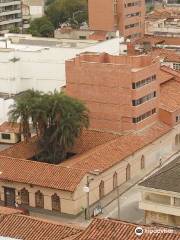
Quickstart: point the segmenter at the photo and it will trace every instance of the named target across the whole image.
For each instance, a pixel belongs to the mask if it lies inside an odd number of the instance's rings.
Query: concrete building
[[[180,37],[180,9],[163,8],[161,9],[157,9],[154,11],[146,15],[145,24],[145,33],[151,35],[163,36],[168,37]]]
[[[8,32],[8,30],[12,27],[22,27],[22,17],[21,2],[20,0],[14,1],[16,0],[1,0],[0,3],[0,34],[4,34],[4,33]]]
[[[142,197],[140,202],[139,207],[145,211],[145,219],[147,224],[152,223],[156,223],[175,226],[180,228],[180,192],[179,183],[180,179],[179,175],[180,171],[180,158],[178,158],[171,163],[170,163],[154,174],[139,184],[139,188],[142,193]],[[175,138],[175,143],[177,147],[179,147],[180,141],[180,136],[178,133]]]
[[[98,0],[100,1],[92,0],[88,0],[89,18],[89,26],[90,30],[97,30],[106,31],[110,32],[118,30],[123,37],[133,40],[143,37],[144,32],[145,6],[145,0],[130,0],[126,1],[118,0]]]
[[[17,35],[9,34],[7,37],[7,48],[5,48],[5,41],[0,42],[1,49],[0,50],[0,92],[9,94],[10,95],[15,94],[28,89],[34,88],[34,89],[46,92],[58,90],[66,84],[65,71],[65,61],[74,57],[78,54],[85,51],[102,52],[109,52],[107,53],[118,55],[120,51],[122,52],[127,49],[125,45],[120,45],[120,42],[123,42],[123,39],[116,38],[100,42],[92,40],[70,40],[66,39],[60,40],[55,39],[37,38],[26,35]]]

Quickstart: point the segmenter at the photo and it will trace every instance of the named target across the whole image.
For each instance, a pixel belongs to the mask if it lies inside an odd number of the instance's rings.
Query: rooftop
[[[146,233],[145,231],[146,229],[153,230],[160,229],[160,227],[146,226],[141,226],[144,231],[144,232],[141,236],[137,236],[135,233],[135,229],[140,226],[138,225],[126,222],[110,219],[101,219],[95,218],[86,230],[81,233],[76,240],[95,240],[93,239],[100,240],[140,240],[138,239],[145,240],[160,240],[164,239],[173,240],[179,240],[180,238],[180,234],[179,232],[172,229],[169,229],[171,233]],[[166,230],[168,230],[168,229],[167,227]]]
[[[174,192],[180,193],[180,185],[178,184],[180,181],[180,157],[179,157],[173,161],[148,178],[139,184],[141,186],[156,189]]]
[[[160,105],[161,108],[170,112],[173,112],[179,109],[180,109],[180,81],[171,80],[171,81],[166,82],[162,84],[161,84]]]
[[[5,122],[1,124],[0,127],[0,132],[7,133],[14,133],[18,134],[19,132],[20,126],[21,125],[17,123]]]
[[[82,230],[62,223],[58,223],[47,221],[41,219],[35,218],[28,216],[16,214],[9,214],[2,217],[0,217],[0,235],[4,237],[9,237],[18,239],[29,240],[66,240],[71,238],[69,237],[75,237],[80,234]]]
[[[172,128],[162,123],[159,122],[137,134],[133,133],[128,135],[119,136],[104,143],[96,146],[79,155],[73,157],[57,165],[50,164],[28,160],[25,159],[38,151],[35,138],[34,137],[30,143],[21,142],[10,148],[1,152],[0,161],[0,168],[2,173],[0,176],[1,181],[6,180],[36,185],[73,192],[76,188],[82,179],[89,171],[93,171],[94,169],[98,169],[102,172],[111,167],[155,140],[168,132]],[[38,175],[40,171],[42,175]]]

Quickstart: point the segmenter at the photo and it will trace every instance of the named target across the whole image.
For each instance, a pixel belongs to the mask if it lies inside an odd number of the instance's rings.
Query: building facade
[[[100,1],[92,0],[88,0],[89,18],[89,26],[90,30],[99,30],[111,32],[114,31],[119,31],[122,36],[129,39],[134,40],[142,37],[144,33],[145,8],[145,0],[130,0],[126,1],[118,0],[98,0]]]
[[[145,211],[145,220],[147,224],[156,223],[174,226],[179,227],[180,225],[180,190],[179,186],[180,158],[178,158],[167,165],[160,170],[155,174],[151,176],[144,181],[140,183],[139,189],[140,189],[142,195],[141,200],[138,206]],[[180,136],[178,133],[175,138],[175,144],[179,146],[180,140]]]
[[[1,0],[0,3],[0,34],[3,34],[9,31],[10,28],[15,27],[22,27],[22,16],[21,1],[19,0]]]

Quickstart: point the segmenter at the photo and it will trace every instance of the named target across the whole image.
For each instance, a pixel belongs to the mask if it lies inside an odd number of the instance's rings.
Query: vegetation
[[[11,122],[15,122],[20,121],[20,130],[23,135],[26,142],[30,140],[31,136],[30,129],[30,121],[36,130],[40,145],[42,149],[42,153],[37,156],[38,160],[47,162],[52,163],[59,163],[65,159],[69,151],[72,147],[76,139],[81,133],[82,130],[85,126],[87,129],[89,122],[88,115],[88,111],[84,104],[77,100],[62,93],[55,92],[54,94],[43,94],[40,92],[32,90],[29,90],[15,98],[15,103],[11,107],[9,113],[9,117]]]
[[[11,27],[9,30],[9,33],[20,33],[21,31],[19,27],[13,26],[15,27]]]
[[[55,28],[58,28],[60,23],[69,22],[76,24],[81,24],[82,22],[87,21],[87,15],[88,17],[87,8],[87,0],[50,0],[48,1],[49,5],[47,7],[46,14],[50,21],[51,21]],[[74,13],[74,18],[73,16]]]
[[[43,16],[43,17],[35,19],[30,23],[29,34],[30,32],[33,36],[44,37],[53,37],[54,33],[54,27],[53,25],[46,16]]]

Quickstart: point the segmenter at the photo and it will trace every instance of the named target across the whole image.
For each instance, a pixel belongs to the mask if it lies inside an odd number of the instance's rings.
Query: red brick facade
[[[66,62],[67,93],[84,101],[87,105],[90,111],[90,120],[91,128],[119,132],[123,131],[136,130],[142,128],[151,123],[157,120],[158,116],[159,86],[158,80],[154,79],[147,84],[141,86],[137,88],[133,89],[135,83],[155,76],[159,69],[159,62],[153,62],[150,56],[113,56],[106,54],[82,54],[74,59]],[[149,101],[141,98],[145,96],[150,97]],[[144,113],[145,115],[143,120],[141,119]],[[153,92],[156,96],[151,96]]]
[[[91,30],[114,31],[119,30],[122,35],[126,38],[130,39],[135,40],[142,37],[144,33],[145,8],[145,0],[126,0],[128,1],[120,0],[88,0],[89,20],[89,26]]]

